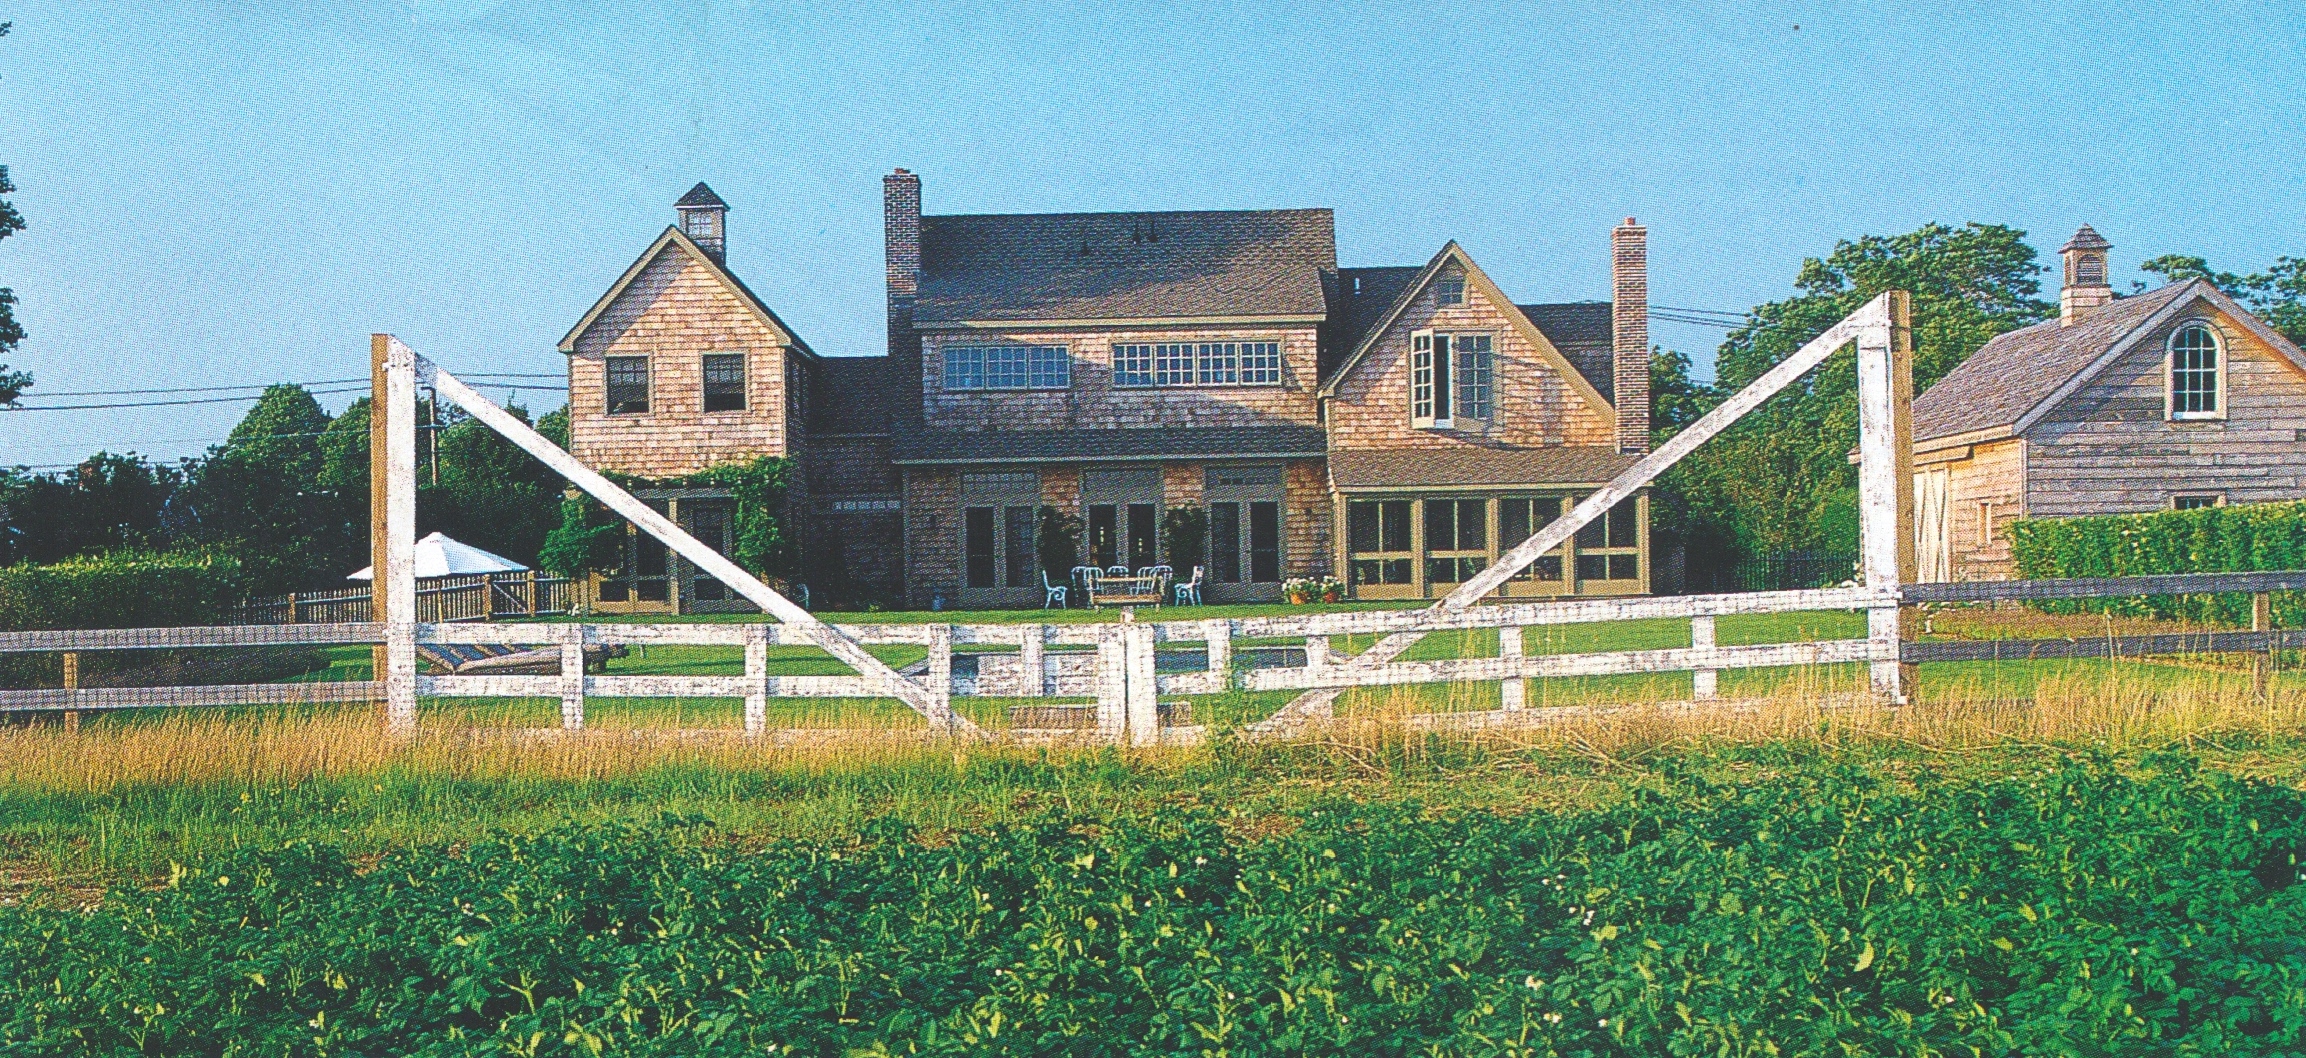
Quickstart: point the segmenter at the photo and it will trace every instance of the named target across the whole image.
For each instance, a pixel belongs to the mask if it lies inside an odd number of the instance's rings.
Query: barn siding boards
[[[2026,499],[2027,441],[2015,439],[1962,447],[1963,458],[1928,460],[1917,473],[1941,470],[1947,473],[1943,513],[1949,556],[1949,580],[2005,579],[2016,574],[2006,526],[2011,520],[2027,516]]]
[[[2069,397],[2043,413],[2027,432],[2026,509],[2035,518],[2166,510],[2177,494],[2220,493],[2230,503],[2272,502],[2306,497],[2301,475],[2306,453],[2298,431],[2306,428],[2306,375],[2250,328],[2204,298],[2154,328]],[[2210,319],[2220,332],[2227,352],[2226,418],[2220,420],[2172,421],[2165,416],[2166,340],[2176,328],[2191,319]]]

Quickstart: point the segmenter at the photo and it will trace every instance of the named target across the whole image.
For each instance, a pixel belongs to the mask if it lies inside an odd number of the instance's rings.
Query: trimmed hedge
[[[159,552],[126,550],[39,565],[26,563],[0,568],[0,630],[126,628],[224,623],[241,596],[241,564],[232,557],[204,551]]]
[[[2024,578],[2084,577],[2292,570],[2306,568],[2306,501],[2137,514],[2014,521],[2009,528],[2017,571]],[[2104,612],[2122,615],[2246,624],[2251,617],[2248,595],[2215,596],[2145,596],[2042,604],[2052,612]],[[2274,596],[2276,623],[2292,627],[2306,622],[2306,601],[2289,592]]]

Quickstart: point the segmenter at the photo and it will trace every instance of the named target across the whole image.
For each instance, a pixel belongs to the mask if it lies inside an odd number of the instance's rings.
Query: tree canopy
[[[1661,436],[1669,436],[1714,403],[1743,387],[1878,294],[1895,288],[1911,292],[1917,391],[1927,388],[1996,335],[2050,317],[2055,306],[2040,297],[2042,264],[2020,229],[1977,223],[1956,227],[1933,223],[1906,234],[1843,240],[1826,257],[1805,259],[1794,280],[1795,296],[1754,307],[1747,323],[1729,334],[1717,353],[1717,383],[1709,388],[1690,381],[1686,357],[1661,355],[1652,368]],[[1795,550],[1853,550],[1856,539],[1854,470],[1846,459],[1857,435],[1856,370],[1852,357],[1834,357],[1676,466],[1663,484],[1668,495],[1660,527],[1689,546],[1692,564]]]
[[[2294,342],[2306,345],[2306,260],[2283,255],[2264,271],[2244,275],[2213,270],[2204,257],[2179,254],[2164,254],[2142,263],[2139,269],[2172,282],[2198,278],[2205,279],[2246,306],[2253,313]]]
[[[16,316],[17,297],[11,287],[0,287],[0,358],[9,355],[27,335]],[[33,385],[33,377],[27,372],[13,369],[0,362],[0,405],[14,404],[22,393]],[[19,210],[5,196],[0,198],[0,241],[27,228],[27,222]],[[5,166],[0,166],[0,197],[12,193],[16,190]],[[0,37],[6,36],[12,27],[12,23],[0,22]]]

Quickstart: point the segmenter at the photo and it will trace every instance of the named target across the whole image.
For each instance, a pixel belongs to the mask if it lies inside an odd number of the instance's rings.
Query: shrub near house
[[[2206,508],[2145,514],[2022,520],[2008,525],[2010,544],[2020,578],[2129,576],[2306,569],[2306,501]],[[2240,624],[2250,620],[2250,600],[2246,595],[2215,596],[2143,596],[2124,599],[2068,601],[2051,605],[2071,611],[2082,610]],[[2278,593],[2273,601],[2276,623],[2292,627],[2306,621],[2306,602],[2293,593]]]

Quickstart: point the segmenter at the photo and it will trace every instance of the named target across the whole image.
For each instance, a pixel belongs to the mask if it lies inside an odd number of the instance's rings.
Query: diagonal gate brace
[[[951,709],[947,696],[904,677],[852,639],[788,599],[714,549],[692,537],[672,521],[584,464],[451,374],[421,356],[410,356],[416,381],[432,386],[438,395],[458,405],[511,442],[681,556],[864,676],[878,680],[887,692],[927,718],[932,725],[952,733],[983,737],[983,730]]]

